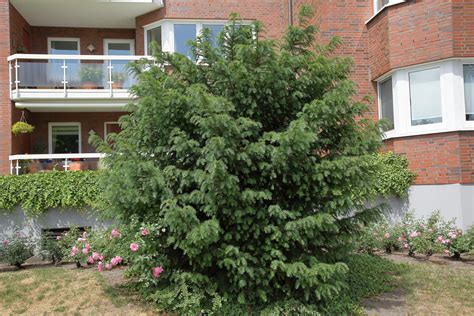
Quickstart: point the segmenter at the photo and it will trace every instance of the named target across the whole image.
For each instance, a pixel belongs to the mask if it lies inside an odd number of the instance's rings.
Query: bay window
[[[393,95],[392,78],[391,78],[387,79],[379,84],[380,118],[384,120],[388,123],[386,130],[394,130],[394,118],[393,99]]]
[[[404,2],[406,2],[406,0],[374,0],[374,12],[377,13],[383,9],[384,7],[393,5],[398,4]]]
[[[197,29],[196,24],[174,24],[174,52],[176,52],[191,58],[192,56],[191,48],[188,43],[190,41],[195,41],[197,34]]]
[[[468,121],[474,121],[474,64],[467,65],[463,65],[464,88],[465,102],[465,107],[466,115],[465,119]]]
[[[210,41],[212,46],[216,47],[218,35],[224,28],[225,24],[221,21],[195,21],[169,20],[164,20],[144,27],[145,40],[145,51],[151,55],[150,46],[151,42],[157,42],[165,52],[176,52],[191,58],[192,54],[191,49],[187,42],[195,40],[205,27],[210,31]]]
[[[442,122],[441,88],[440,81],[440,68],[433,68],[409,73],[410,102],[411,108],[411,122],[412,126],[438,123]]]

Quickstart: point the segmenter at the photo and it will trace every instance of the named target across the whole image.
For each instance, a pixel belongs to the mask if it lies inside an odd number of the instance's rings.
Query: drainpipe
[[[288,23],[290,26],[293,25],[293,0],[288,0]]]

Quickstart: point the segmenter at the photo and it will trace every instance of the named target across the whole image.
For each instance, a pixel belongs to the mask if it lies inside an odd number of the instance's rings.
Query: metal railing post
[[[13,175],[13,168],[14,170],[13,162],[14,161],[10,160],[10,175]]]
[[[110,92],[110,97],[113,97],[113,83],[114,83],[112,79],[112,71],[113,67],[112,64],[112,60],[108,60],[108,74],[109,82],[108,80]]]
[[[18,76],[18,67],[19,69],[20,65],[18,65],[18,59],[15,59],[15,85],[17,96],[18,97],[20,96],[19,85],[20,82]]]
[[[16,168],[15,166],[16,171],[16,175],[19,175],[19,171],[21,168],[19,164],[19,160],[16,160]]]
[[[10,99],[12,99],[13,82],[12,81],[12,66],[11,61],[8,62],[9,66],[9,89]]]
[[[63,63],[63,67],[62,65],[63,71],[63,82],[62,80],[64,92],[64,97],[67,97],[67,82],[68,84],[67,77],[67,70],[68,66],[66,65],[66,61],[64,58]]]
[[[65,158],[65,162],[63,166],[64,170],[67,171],[68,171],[69,167],[68,160],[68,158]]]

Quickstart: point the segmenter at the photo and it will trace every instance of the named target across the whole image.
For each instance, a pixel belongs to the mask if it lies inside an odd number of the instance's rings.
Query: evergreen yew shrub
[[[350,58],[333,57],[333,53],[340,43],[336,37],[325,46],[315,43],[316,27],[307,23],[308,13],[306,8],[301,14],[299,26],[291,26],[279,41],[264,39],[264,29],[259,22],[242,26],[235,15],[219,36],[216,47],[208,29],[192,44],[193,61],[179,54],[168,54],[156,49],[156,62],[143,62],[133,67],[139,83],[131,89],[138,99],[130,108],[131,114],[121,119],[122,132],[111,137],[112,147],[101,145],[100,150],[110,153],[107,159],[108,170],[103,176],[106,202],[112,214],[126,222],[133,218],[162,227],[152,252],[142,253],[149,267],[141,263],[141,290],[168,311],[190,313],[204,311],[224,311],[225,304],[246,312],[267,309],[278,301],[279,308],[289,301],[291,306],[318,304],[331,299],[343,288],[347,266],[343,262],[351,248],[351,242],[362,226],[380,215],[379,207],[367,208],[365,203],[372,198],[376,183],[376,167],[370,160],[382,141],[378,124],[363,117],[368,104],[356,92],[356,86],[349,78],[353,64]],[[165,269],[157,284],[151,282],[151,267],[160,265]]]

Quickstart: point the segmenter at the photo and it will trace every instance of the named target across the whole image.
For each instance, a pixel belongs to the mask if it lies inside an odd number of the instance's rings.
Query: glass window
[[[466,120],[474,121],[474,65],[464,65],[464,83],[466,115]]]
[[[60,124],[56,125],[51,125],[51,149],[53,154],[60,153],[79,153],[80,131],[80,126],[77,124]]]
[[[390,0],[375,0],[376,2],[376,8],[377,6],[376,10],[377,12],[381,10],[384,6],[390,3]]]
[[[188,41],[196,39],[196,24],[174,24],[174,36],[175,52],[179,53],[186,56],[191,59],[192,55]]]
[[[381,107],[380,105],[381,113],[381,118],[387,121],[389,124],[385,130],[390,130],[394,129],[394,115],[393,102],[393,98],[392,77],[379,84],[379,88]]]
[[[79,44],[77,40],[51,40],[50,43],[50,54],[72,55],[79,55]]]
[[[110,55],[132,55],[132,48],[130,43],[122,43],[117,42],[113,43],[107,43],[107,54]]]
[[[440,79],[440,68],[435,68],[431,69],[409,73],[409,78],[411,110],[411,119],[412,125],[420,125],[438,123],[442,122],[442,113]]]
[[[156,42],[161,48],[162,46],[162,28],[163,27],[159,26],[152,29],[146,31],[147,47],[147,53],[150,54],[151,54],[151,49],[150,45],[152,42]]]
[[[224,27],[224,25],[212,24],[204,24],[203,27],[209,29],[211,34],[211,42],[212,46],[216,47],[217,45],[217,40],[219,35],[223,29]]]

